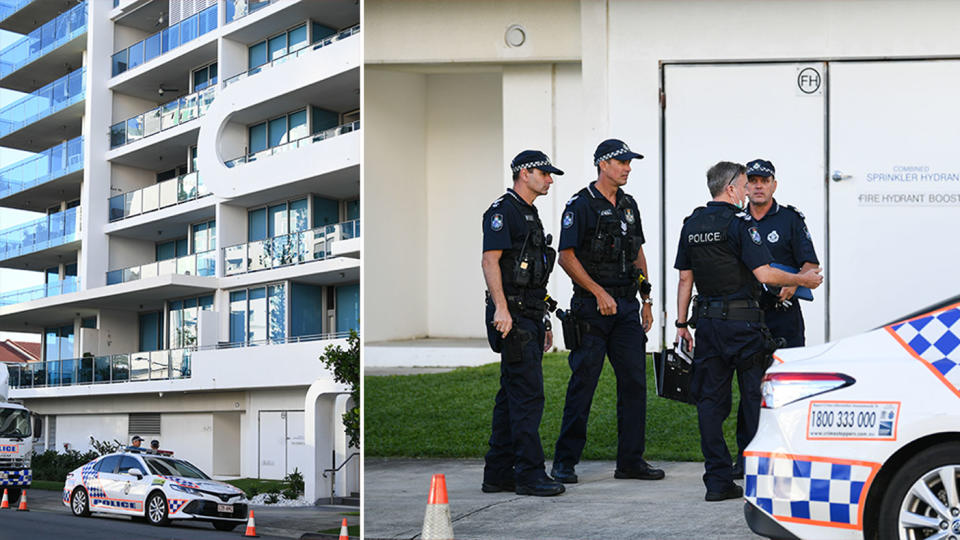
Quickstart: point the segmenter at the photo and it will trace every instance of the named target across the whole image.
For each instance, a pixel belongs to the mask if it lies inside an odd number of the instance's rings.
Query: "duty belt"
[[[750,322],[764,322],[764,314],[755,300],[750,300],[742,299],[738,300],[722,301],[723,300],[710,301],[699,301],[695,307],[698,318],[710,318],[726,320],[734,320]]]
[[[603,287],[604,290],[614,298],[632,298],[636,297],[638,290],[638,285],[634,282],[630,284],[621,286],[613,286]],[[586,289],[574,283],[574,296],[587,297],[593,297],[593,294]]]
[[[510,312],[518,314],[525,317],[537,319],[543,317],[547,310],[546,302],[541,298],[531,295],[517,294],[519,295],[505,295]],[[493,301],[489,291],[485,291],[485,295],[486,301],[492,303]]]

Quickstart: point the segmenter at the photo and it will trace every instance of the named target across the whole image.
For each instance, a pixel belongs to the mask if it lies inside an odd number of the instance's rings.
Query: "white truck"
[[[7,490],[11,505],[20,499],[21,490],[30,487],[32,478],[31,466],[32,446],[32,425],[30,412],[22,404],[8,402],[9,386],[9,374],[6,365],[0,365],[0,489]]]

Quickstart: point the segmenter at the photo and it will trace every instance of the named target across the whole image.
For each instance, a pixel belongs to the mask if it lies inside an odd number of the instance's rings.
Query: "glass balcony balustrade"
[[[159,276],[177,274],[186,275],[215,276],[216,249],[176,258],[153,262],[107,272],[107,285],[122,283]]]
[[[0,51],[0,79],[56,49],[87,31],[87,1],[84,1],[36,29],[14,43]],[[0,18],[4,18],[20,8],[10,12],[6,15],[1,15],[4,8],[0,7]],[[29,2],[20,2],[21,6]]]
[[[296,58],[303,56],[323,47],[359,33],[361,27],[357,25],[353,27],[328,37],[312,45],[308,44],[306,41],[302,42],[303,47],[271,61],[229,78],[224,81],[224,89],[231,84]]]
[[[57,80],[0,109],[0,137],[5,136],[30,124],[83,100],[85,95],[85,68],[81,68]]]
[[[217,6],[214,5],[140,41],[112,55],[112,76],[116,76],[151,60],[183,45],[217,28]]]
[[[0,199],[34,186],[39,185],[82,169],[83,165],[84,138],[81,136],[52,147],[0,170]]]
[[[9,292],[0,293],[0,307],[38,299],[40,298],[49,297],[75,292],[78,290],[78,278],[75,276],[68,276],[65,279],[55,282]]]
[[[212,103],[215,96],[216,86],[211,86],[199,91],[182,97],[167,103],[156,108],[113,125],[110,129],[110,146],[113,149],[134,142],[158,133],[162,131],[196,119],[204,115]]]
[[[0,21],[4,20],[35,0],[0,0]]]
[[[360,220],[353,220],[337,224],[324,226],[305,231],[298,232],[257,241],[227,247],[223,249],[224,265],[224,275],[228,276],[327,259],[332,256],[331,244],[336,241],[360,237]]]
[[[225,164],[228,168],[232,168],[238,165],[255,161],[287,151],[297,148],[303,147],[341,135],[355,131],[360,128],[360,121],[356,121],[326,130],[260,151],[229,160]]]
[[[225,23],[229,23],[254,13],[267,6],[274,3],[279,0],[226,0],[225,7]]]
[[[11,388],[22,389],[97,384],[180,379],[189,378],[191,374],[191,356],[194,348],[167,350],[66,359],[29,362],[25,364],[9,366]]]
[[[200,198],[211,194],[203,183],[197,171],[144,188],[109,198],[109,218],[111,222],[117,221]]]
[[[68,243],[79,239],[80,224],[78,206],[68,210],[48,215],[38,219],[0,232],[0,260],[19,256]]]

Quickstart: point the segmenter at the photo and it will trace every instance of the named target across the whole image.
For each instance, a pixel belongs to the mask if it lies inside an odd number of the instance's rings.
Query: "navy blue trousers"
[[[690,391],[696,401],[701,442],[701,448],[705,462],[704,483],[708,491],[725,491],[732,486],[732,472],[731,457],[723,433],[722,424],[731,412],[732,398],[731,383],[739,363],[763,350],[762,323],[703,318],[698,321],[695,337],[694,365]],[[757,429],[761,399],[760,382],[766,366],[755,364],[748,369],[742,369],[741,395],[744,411],[743,432],[747,443],[753,438]]]
[[[542,360],[545,329],[542,320],[514,316],[513,326],[529,332],[535,337],[523,347],[520,362],[508,362],[505,352],[501,352],[501,363],[500,388],[495,398],[488,452],[485,457],[484,482],[499,484],[512,477],[518,484],[530,484],[545,477],[543,450],[539,434],[539,429],[544,407]],[[493,321],[494,305],[488,302],[485,321]]]
[[[605,356],[609,357],[617,379],[617,425],[618,435],[617,468],[625,470],[638,469],[644,466],[646,407],[646,338],[639,315],[639,300],[635,298],[617,298],[617,314],[603,317],[597,309],[596,298],[575,296],[570,306],[577,318],[587,321],[592,330],[582,337],[580,347],[570,353],[568,361],[572,373],[568,385],[560,434],[556,444],[554,462],[573,468],[579,461],[586,442],[589,412],[594,394],[603,366]]]

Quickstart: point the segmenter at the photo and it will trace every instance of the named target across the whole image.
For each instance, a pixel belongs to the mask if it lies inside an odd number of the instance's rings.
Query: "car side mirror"
[[[139,479],[140,479],[144,478],[142,473],[139,469],[135,468],[131,468],[127,470],[127,474],[134,476],[135,476]]]

